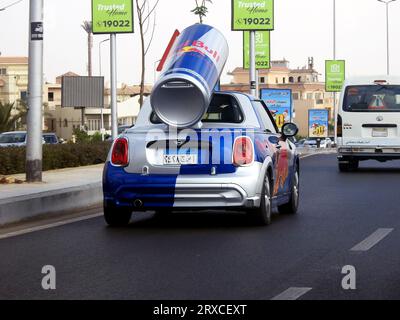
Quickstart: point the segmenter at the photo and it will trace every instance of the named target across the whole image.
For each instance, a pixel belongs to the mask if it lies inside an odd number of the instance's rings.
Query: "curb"
[[[65,214],[69,211],[78,210],[85,210],[101,204],[103,200],[102,187],[102,182],[98,182],[81,186],[45,192],[14,197],[0,200],[0,226],[2,226],[48,215],[56,216]]]

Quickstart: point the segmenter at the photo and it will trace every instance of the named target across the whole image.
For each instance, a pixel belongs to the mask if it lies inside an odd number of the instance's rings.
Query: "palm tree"
[[[6,132],[8,131],[15,130],[17,124],[20,119],[24,117],[27,113],[27,109],[25,104],[21,102],[17,104],[15,102],[13,103],[4,103],[0,102],[0,132]]]
[[[208,2],[212,4],[212,0],[201,0],[200,4],[199,1],[200,0],[195,0],[196,6],[191,12],[199,16],[199,21],[201,25],[203,22],[203,17],[205,17],[207,15],[208,11],[208,9],[206,5],[206,2]]]
[[[88,76],[92,76],[92,55],[93,41],[92,26],[92,22],[90,21],[83,21],[82,28],[86,31],[88,38]]]

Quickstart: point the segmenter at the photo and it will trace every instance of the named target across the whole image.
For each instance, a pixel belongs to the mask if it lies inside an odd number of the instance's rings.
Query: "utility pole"
[[[43,71],[43,0],[30,0],[30,12],[29,65],[28,96],[27,138],[26,161],[26,178],[27,182],[42,182],[42,129]]]
[[[257,82],[256,75],[256,61],[255,40],[255,35],[256,31],[250,31],[250,54],[249,52],[250,58],[250,94],[255,97],[256,97]]]
[[[384,3],[386,6],[386,26],[387,44],[387,75],[391,74],[390,73],[390,45],[389,28],[389,4],[397,0],[389,0],[383,1],[385,0],[377,0],[380,2]]]
[[[110,37],[110,57],[111,73],[110,71],[111,77],[111,103],[112,125],[112,137],[114,141],[117,138],[118,134],[118,121],[117,98],[117,81],[116,58],[116,34],[111,32]]]
[[[333,60],[336,60],[336,0],[333,0]],[[338,112],[336,104],[336,92],[333,92],[333,97],[334,117],[334,129],[335,143],[337,143],[337,126],[338,116]]]

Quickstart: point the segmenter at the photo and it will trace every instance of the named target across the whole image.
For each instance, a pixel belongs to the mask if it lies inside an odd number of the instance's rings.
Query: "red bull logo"
[[[216,60],[216,62],[219,62],[220,58],[220,56],[219,52],[213,49],[209,48],[203,41],[197,40],[192,41],[188,40],[188,41],[184,42],[181,49],[180,48],[180,53],[188,53],[192,52],[200,54],[203,56],[208,56]]]

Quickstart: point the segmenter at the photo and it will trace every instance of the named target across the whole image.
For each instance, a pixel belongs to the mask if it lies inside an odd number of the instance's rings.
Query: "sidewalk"
[[[72,210],[87,209],[101,204],[102,200],[102,177],[103,165],[49,171],[43,173],[43,183],[25,184],[10,184],[0,185],[0,226],[44,215],[52,214],[53,215],[62,214]],[[25,180],[25,174],[13,175],[15,179]]]

